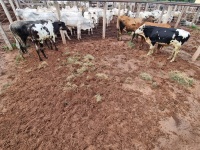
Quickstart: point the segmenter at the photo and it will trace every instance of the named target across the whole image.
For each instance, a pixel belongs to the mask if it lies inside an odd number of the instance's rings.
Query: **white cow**
[[[87,19],[82,16],[69,16],[71,17],[64,15],[66,16],[63,16],[61,17],[63,22],[65,22],[66,26],[69,27],[77,27],[77,39],[80,40],[81,38],[81,30],[91,30],[92,34],[93,33],[92,29],[94,28],[94,23]]]
[[[54,21],[52,22],[57,21],[58,21],[58,20],[55,13],[51,12],[36,12],[29,9],[30,10],[22,9],[16,9],[16,15],[23,19],[24,20],[34,21],[37,20],[46,20],[48,19]]]

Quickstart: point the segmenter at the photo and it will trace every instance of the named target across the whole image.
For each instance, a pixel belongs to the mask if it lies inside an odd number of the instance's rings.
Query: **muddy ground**
[[[191,58],[200,43],[199,35],[200,31],[187,28],[183,28],[191,32],[191,37],[188,42],[184,44],[175,62],[171,63],[166,59],[170,54],[172,48],[168,47],[164,48],[158,53],[151,56],[147,56],[148,48],[146,44],[143,49],[138,49],[138,42],[130,43],[130,36],[127,35],[123,36],[123,41],[117,41],[116,34],[115,24],[112,24],[107,30],[106,39],[102,41],[101,36],[102,27],[94,30],[94,35],[89,36],[85,33],[82,37],[83,39],[79,42],[74,35],[71,41],[67,40],[67,44],[63,45],[59,37],[58,40],[58,51],[45,49],[48,58],[41,62],[39,60],[33,45],[29,48],[31,56],[25,56],[25,60],[21,60],[18,56],[17,50],[6,52],[1,49],[0,60],[0,82],[1,86],[0,101],[0,146],[2,150],[36,149],[77,150],[81,149],[92,150],[101,150],[105,149],[114,150],[184,150],[200,150],[200,62],[199,57],[196,62],[191,62]],[[189,77],[194,79],[191,85],[182,85],[171,79],[170,74],[171,71],[178,71],[185,74]]]

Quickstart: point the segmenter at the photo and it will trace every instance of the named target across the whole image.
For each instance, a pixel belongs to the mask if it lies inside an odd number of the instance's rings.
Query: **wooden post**
[[[3,0],[0,0],[0,2],[5,13],[10,23],[14,22],[13,21],[9,12],[8,11],[8,10]]]
[[[119,3],[118,8],[118,16],[120,16],[121,4],[122,3]]]
[[[1,25],[1,21],[0,24],[0,33],[2,36],[6,44],[9,49],[9,50],[13,50],[13,49],[8,39],[8,38],[5,33]]]
[[[172,10],[172,6],[169,5],[168,8],[166,20],[163,21],[163,23],[168,23],[168,21],[171,15]]]
[[[97,8],[99,8],[100,4],[101,3],[97,2]]]
[[[121,3],[119,3],[118,8],[118,18],[120,15]],[[117,18],[117,25],[116,26],[118,30],[119,28],[119,23]]]
[[[54,7],[56,8],[57,16],[58,20],[61,20],[60,8],[58,2],[56,1],[54,1]]]
[[[156,5],[153,9],[154,10],[158,9],[157,8],[157,6],[159,4],[153,4]]]
[[[160,10],[160,8],[161,4],[158,4],[157,9]]]
[[[139,13],[141,8],[141,4],[139,2],[137,9],[136,17],[134,18],[138,18],[139,17]]]
[[[175,5],[173,11],[176,11],[177,7],[177,5]]]
[[[103,18],[103,25],[102,38],[105,39],[106,25],[106,14],[107,6],[107,2],[105,2],[104,5]]]
[[[192,57],[192,61],[194,61],[199,57],[200,53],[200,45],[197,50]]]
[[[191,6],[187,6],[185,13],[184,20],[186,20],[188,15],[188,13],[187,13],[190,7]]]
[[[73,6],[78,6],[78,2],[76,1],[74,1]]]
[[[54,5],[56,9],[57,15],[58,20],[61,20],[60,7],[57,1],[54,1]],[[63,44],[66,44],[66,39],[62,30],[60,30],[60,32]]]
[[[194,17],[192,21],[193,24],[199,15],[200,11],[200,7],[199,7],[197,12]]]
[[[162,10],[161,14],[159,18],[158,23],[161,23],[162,17],[164,13],[165,9],[165,5]]]
[[[47,4],[47,0],[44,0],[44,5],[47,9],[48,8]]]
[[[175,25],[174,28],[178,28],[177,27],[181,19],[183,14],[184,14],[185,10],[186,10],[184,6],[183,8],[180,15],[179,16]]]
[[[178,11],[181,11],[181,6],[178,6]]]
[[[63,44],[66,44],[66,40],[65,35],[63,30],[60,30],[60,34],[62,39]],[[69,40],[70,40],[70,39],[69,38]]]
[[[20,8],[20,6],[17,0],[14,0],[15,3],[17,8]]]
[[[146,3],[145,10],[143,11],[148,11],[148,5],[150,4]]]
[[[18,16],[16,14],[16,10],[12,0],[9,0],[9,2],[12,8],[15,15],[18,21],[19,20],[20,20]]]
[[[116,2],[113,2],[113,8],[116,8]]]
[[[132,3],[132,12],[135,12],[135,4],[136,6],[135,2],[133,5]]]
[[[127,3],[124,3],[124,11],[126,9],[127,5]]]

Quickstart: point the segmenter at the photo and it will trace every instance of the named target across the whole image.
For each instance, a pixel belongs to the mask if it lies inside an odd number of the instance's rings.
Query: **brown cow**
[[[119,29],[118,36],[118,40],[121,40],[122,39],[121,36],[123,30],[127,32],[135,32],[136,29],[143,24],[143,19],[141,18],[131,18],[127,16],[120,16],[118,17]]]

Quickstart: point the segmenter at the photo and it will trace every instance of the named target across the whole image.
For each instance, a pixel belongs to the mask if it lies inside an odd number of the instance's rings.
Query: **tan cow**
[[[118,34],[118,40],[119,40],[123,39],[121,38],[122,32],[123,30],[127,32],[135,32],[135,30],[139,28],[139,25],[140,27],[143,23],[143,19],[141,18],[131,18],[127,16],[119,16],[118,19],[119,28],[117,29],[119,29]]]

